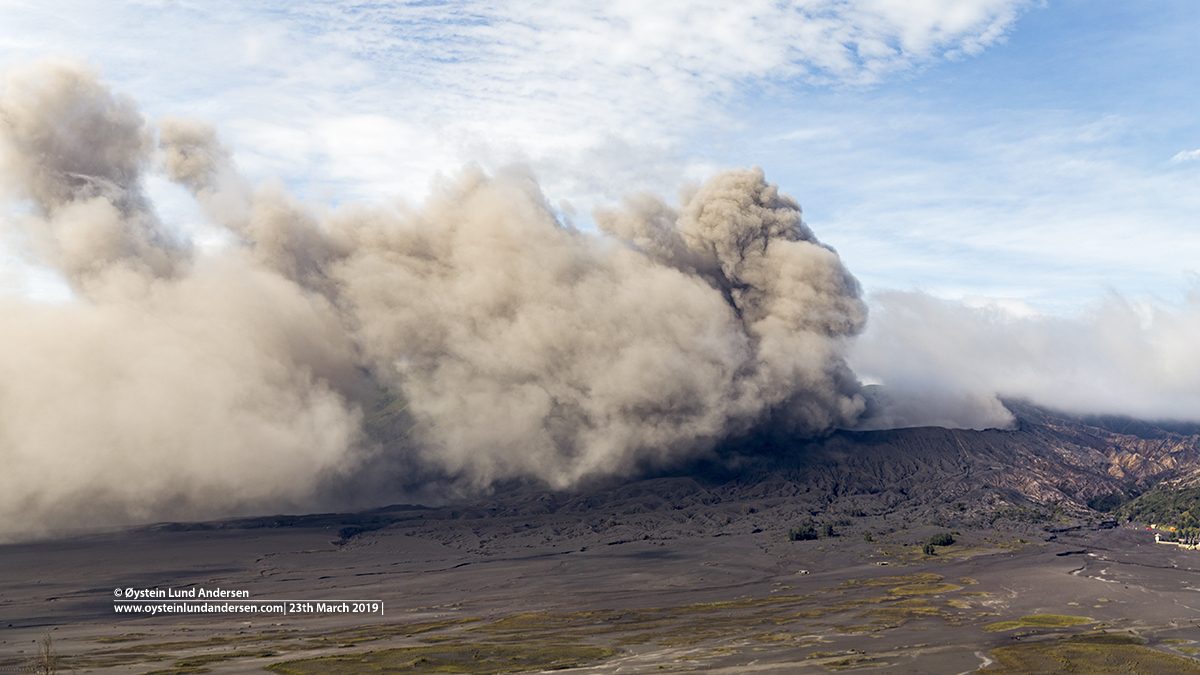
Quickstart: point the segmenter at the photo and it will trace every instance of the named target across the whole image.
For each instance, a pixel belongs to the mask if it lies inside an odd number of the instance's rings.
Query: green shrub
[[[923,547],[922,551],[926,555],[935,555],[935,546],[931,543],[926,543]]]
[[[936,533],[929,538],[929,544],[933,546],[948,546],[955,543],[954,537],[949,532],[944,532],[942,533]]]
[[[790,529],[788,532],[788,541],[794,541],[815,540],[819,538],[815,524],[811,521],[806,521],[798,526]]]

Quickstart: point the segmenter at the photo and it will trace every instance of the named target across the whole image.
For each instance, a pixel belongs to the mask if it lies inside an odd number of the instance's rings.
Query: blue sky
[[[1070,311],[1109,291],[1175,300],[1195,282],[1198,203],[1193,194],[1198,164],[1171,159],[1200,145],[1196,116],[1196,77],[1186,64],[1196,62],[1196,15],[1179,3],[1130,4],[1062,2],[1027,10],[1000,43],[974,58],[936,64],[864,91],[818,93],[815,107],[828,123],[829,135],[783,147],[760,143],[761,163],[782,183],[802,185],[810,221],[840,248],[869,287],[920,288],[949,298],[970,295],[1022,299],[1046,311]],[[797,104],[767,122],[779,130],[810,115]],[[813,162],[788,161],[788,153]]]
[[[94,3],[0,2],[0,62],[14,63],[48,54],[73,54],[101,68],[114,87],[136,98],[148,116],[195,115],[215,122],[245,171],[256,179],[281,178],[302,196],[317,201],[421,199],[430,176],[475,161],[490,170],[514,161],[531,164],[552,203],[567,200],[585,227],[590,209],[638,189],[671,195],[684,182],[702,179],[717,169],[755,164],[800,201],[817,235],[838,249],[869,291],[916,288],[939,297],[997,299],[1049,313],[1071,313],[1112,292],[1178,302],[1195,284],[1200,238],[1193,234],[1200,201],[1194,194],[1200,161],[1183,159],[1200,145],[1195,114],[1198,13],[1188,1],[1118,2],[975,0],[892,3],[809,2],[795,8],[749,3],[739,11],[701,3],[669,3],[654,11],[616,2],[597,10],[584,3],[198,3],[170,2]],[[169,221],[199,219],[182,195],[164,184],[150,186]],[[44,275],[25,288],[37,294]]]

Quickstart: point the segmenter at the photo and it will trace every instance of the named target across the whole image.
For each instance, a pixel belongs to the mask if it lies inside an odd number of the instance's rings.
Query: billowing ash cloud
[[[155,142],[131,99],[112,95],[87,68],[58,66],[52,73],[45,69],[16,70],[6,74],[2,114],[4,141],[0,156],[4,169],[2,186],[31,201],[37,215],[21,222],[40,258],[59,270],[77,291],[85,293],[119,272],[147,278],[171,277],[186,260],[187,252],[162,229],[141,192],[140,175]]]
[[[1200,421],[1200,296],[1194,292],[1183,306],[1173,308],[1151,300],[1133,301],[1115,295],[1078,316],[1067,318],[1012,312],[994,304],[974,307],[913,292],[889,292],[872,296],[872,325],[855,343],[850,360],[857,374],[884,382],[885,388],[879,414],[864,416],[862,424],[871,428],[930,425],[972,428],[1007,427],[1014,419],[997,397],[1019,398],[1073,413],[1123,415],[1153,420]]]
[[[266,508],[305,508],[368,485],[374,500],[394,499],[423,484],[464,492],[517,476],[564,488],[587,476],[621,474],[706,453],[720,440],[770,422],[807,435],[853,423],[865,404],[843,359],[844,339],[861,331],[866,313],[854,278],[801,221],[799,205],[753,170],[726,171],[682,196],[678,208],[643,193],[595,216],[605,235],[582,233],[559,223],[532,177],[516,168],[491,177],[473,167],[440,182],[420,208],[352,205],[317,214],[274,185],[254,186],[241,176],[211,126],[192,119],[170,117],[150,126],[129,99],[113,94],[91,69],[71,62],[45,61],[7,75],[0,101],[0,181],[17,207],[4,219],[9,236],[68,280],[78,299],[63,305],[42,305],[9,297],[0,306],[0,531],[215,515]],[[157,169],[190,190],[209,219],[233,233],[239,245],[214,253],[196,251],[156,217],[140,186],[145,173]]]

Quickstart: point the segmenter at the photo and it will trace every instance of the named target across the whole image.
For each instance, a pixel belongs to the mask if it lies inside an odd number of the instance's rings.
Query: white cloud
[[[931,110],[920,98],[892,99],[884,106],[872,106],[873,100],[856,96],[835,108],[805,112],[806,128],[834,127],[842,133],[809,136],[788,144],[777,141],[790,127],[786,120],[745,143],[745,152],[764,164],[772,178],[796,192],[814,229],[840,252],[868,289],[920,288],[942,297],[980,296],[1017,298],[1042,311],[1074,310],[1112,289],[1134,297],[1149,292],[1176,299],[1187,276],[1200,271],[1200,238],[1195,236],[1195,217],[1200,201],[1191,172],[1164,170],[1154,150],[1143,150],[1137,125],[1114,124],[1111,115],[1050,111],[1031,113]],[[1091,135],[1099,126],[1107,129],[1104,141]]]
[[[1097,414],[1121,414],[1150,419],[1200,420],[1200,353],[1194,348],[1200,341],[1200,292],[1194,292],[1184,304],[1173,306],[1151,299],[1133,299],[1114,295],[1073,318],[1019,312],[995,303],[967,303],[938,299],[923,293],[886,292],[872,296],[872,312],[867,331],[854,346],[850,361],[857,373],[885,386],[907,425],[938,424],[969,427],[1002,426],[1008,419],[995,397],[1021,398],[1071,412]]]
[[[240,168],[255,179],[278,177],[303,196],[321,201],[423,199],[432,174],[475,162],[491,169],[514,162],[529,163],[554,201],[569,199],[586,225],[592,207],[638,189],[668,193],[726,166],[694,151],[694,143],[742,123],[729,107],[747,91],[799,83],[860,87],[943,58],[973,52],[1002,38],[1027,0],[932,0],[900,3],[875,0],[714,1],[641,3],[625,0],[599,5],[578,0],[518,2],[469,1],[372,3],[331,1],[246,3],[129,2],[0,0],[0,67],[48,53],[78,54],[101,68],[118,89],[134,95],[148,115],[193,115],[212,120],[233,148]]]
[[[432,163],[445,170],[484,156],[500,164],[515,160],[562,165],[564,156],[584,156],[613,142],[673,146],[708,128],[728,124],[726,103],[746,85],[795,82],[865,85],[947,55],[972,53],[1003,38],[1026,0],[928,0],[904,3],[886,0],[690,1],[588,3],[582,1],[391,3],[312,1],[248,6],[242,3],[112,3],[59,1],[38,5],[0,1],[0,24],[23,40],[0,47],[0,58],[54,51],[78,52],[101,66],[120,88],[129,89],[154,114],[198,114],[239,135],[234,141],[250,171],[279,172],[290,182],[305,182],[333,163],[345,198],[408,184],[410,195],[424,187]],[[328,131],[382,116],[407,129],[403,134],[383,133],[374,159],[329,143]],[[670,189],[690,169],[684,160],[666,177],[657,169],[620,188]],[[596,195],[563,194],[586,204]],[[310,137],[280,145],[278,138],[297,135]],[[407,152],[396,143],[421,140]],[[393,161],[398,152],[420,160]]]
[[[1177,163],[1185,162],[1200,159],[1200,149],[1189,151],[1182,151],[1172,157],[1171,161]]]

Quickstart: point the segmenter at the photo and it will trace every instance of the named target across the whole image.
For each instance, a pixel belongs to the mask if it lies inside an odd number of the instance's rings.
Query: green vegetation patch
[[[875,658],[867,656],[857,656],[821,664],[823,668],[833,671],[847,670],[859,668],[883,666],[887,664]]]
[[[860,599],[854,599],[844,600],[821,607],[812,609],[802,610],[796,613],[796,618],[811,619],[820,618],[832,614],[836,614],[853,610],[865,605],[881,603],[891,598],[883,596]]]
[[[786,633],[774,633],[769,632],[765,633],[759,633],[746,636],[747,638],[755,640],[759,642],[768,643],[782,642],[791,640],[793,636]]]
[[[941,532],[930,536],[928,540],[928,543],[934,546],[949,546],[954,544],[955,540],[952,534],[948,532]]]
[[[893,626],[885,621],[883,624],[867,625],[850,625],[834,624],[833,628],[839,633],[850,634],[864,634],[872,632],[876,632]]]
[[[996,623],[985,626],[983,630],[990,632],[1003,631],[1023,627],[1065,627],[1093,623],[1093,619],[1073,616],[1049,614],[1035,614],[1024,616],[1017,620]]]
[[[609,611],[592,611],[588,612],[542,612],[518,614],[503,618],[472,629],[479,632],[496,633],[540,631],[590,627],[599,624],[605,624],[621,618],[625,613]]]
[[[932,606],[927,600],[920,598],[909,598],[911,599],[902,600],[893,602],[890,606],[893,607],[927,607]]]
[[[816,524],[811,521],[807,521],[788,530],[787,537],[789,541],[800,541],[817,540],[819,536]]]
[[[117,636],[111,636],[95,638],[91,641],[102,644],[110,644],[142,640],[150,635],[146,633],[128,633]]]
[[[929,618],[939,618],[947,621],[955,617],[921,598],[912,598],[891,603],[885,606],[865,610],[857,616],[864,618],[869,618],[874,629],[893,628],[903,625],[909,620]]]
[[[248,635],[231,637],[214,637],[202,640],[147,643],[104,650],[92,653],[97,656],[142,654],[204,648],[245,645],[250,643],[263,642],[284,641],[294,639],[291,635]]]
[[[460,624],[482,621],[476,617],[411,623],[379,623],[320,633],[266,634],[210,638],[201,640],[181,640],[165,642],[139,642],[145,634],[132,634],[94,640],[103,644],[132,642],[75,657],[69,660],[73,668],[108,668],[145,663],[158,663],[177,656],[181,652],[227,648],[231,651],[189,657],[175,663],[173,667],[156,671],[160,675],[184,675],[208,671],[207,664],[233,659],[270,656],[279,651],[316,649],[324,647],[349,645],[397,636],[409,636],[431,631],[453,628]]]
[[[186,658],[175,663],[175,669],[186,668],[201,668],[213,663],[218,663],[239,658],[252,658],[256,657],[260,658],[274,656],[275,652],[268,650],[256,652],[235,652],[216,654],[207,654]]]
[[[1003,647],[989,652],[995,661],[995,666],[975,671],[981,675],[1031,675],[1045,673],[1083,673],[1099,675],[1117,674],[1128,675],[1200,675],[1200,664],[1185,657],[1156,651],[1143,646],[1141,640],[1125,635],[1105,634],[1047,642]]]
[[[1181,489],[1157,488],[1121,506],[1115,511],[1118,517],[1149,524],[1156,524],[1162,527],[1174,526],[1182,533],[1193,536],[1200,530],[1200,486]]]
[[[915,574],[879,577],[863,580],[853,579],[845,582],[834,588],[834,590],[843,590],[863,587],[894,586],[904,584],[915,584],[920,583],[929,584],[941,581],[944,577],[940,575],[928,573],[919,573]]]
[[[680,662],[711,658],[721,656],[740,653],[737,649],[730,647],[718,647],[708,649],[703,652],[676,657],[675,661]]]
[[[267,670],[284,675],[361,675],[389,673],[452,673],[465,674],[504,673],[577,667],[613,656],[620,652],[609,648],[575,645],[528,646],[484,644],[460,645],[399,648],[290,661],[267,666]]]
[[[765,607],[773,605],[803,603],[809,601],[812,596],[808,595],[801,596],[778,596],[763,598],[750,598],[737,600],[706,603],[700,603],[650,610],[675,615],[712,612]]]
[[[148,672],[143,675],[187,675],[193,673],[209,672],[207,665],[242,658],[259,658],[273,656],[277,653],[269,649],[254,651],[235,651],[212,654],[205,654],[189,657],[176,661],[172,667]],[[143,651],[129,653],[88,655],[71,659],[71,665],[75,668],[100,668],[134,664],[160,662],[169,658],[167,655]]]
[[[947,583],[920,583],[916,584],[909,584],[890,589],[886,592],[890,595],[895,596],[904,596],[938,594],[960,590],[964,587],[958,585]]]
[[[604,610],[577,612],[539,612],[514,615],[473,627],[457,634],[460,642],[484,633],[489,643],[522,644],[565,644],[571,642],[590,642],[601,634],[617,634],[610,644],[618,646],[653,643],[663,646],[686,646],[743,634],[752,631],[772,630],[803,618],[815,618],[831,612],[844,611],[885,599],[843,600],[815,608],[810,613],[798,612],[798,605],[813,605],[807,596],[779,596],[638,610]]]
[[[930,617],[936,617],[949,618],[946,613],[935,607],[898,607],[892,606],[866,610],[860,616],[877,618],[892,621],[898,621],[902,623],[907,620]]]
[[[465,624],[480,622],[481,618],[454,618],[433,621],[406,623],[380,623],[370,624],[323,633],[320,639],[341,644],[351,644],[382,639],[397,636],[407,637],[424,633],[451,628]]]

